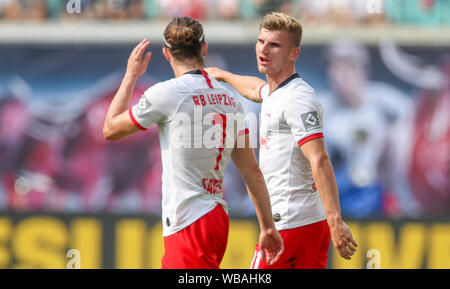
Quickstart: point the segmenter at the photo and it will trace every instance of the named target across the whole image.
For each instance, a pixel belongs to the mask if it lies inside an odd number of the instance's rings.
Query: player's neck
[[[196,62],[183,63],[177,62],[179,63],[171,63],[171,65],[173,69],[175,77],[177,78],[183,75],[187,72],[195,70],[202,70],[204,69],[204,65],[200,63]]]
[[[268,74],[266,75],[267,81],[269,85],[269,90],[271,94],[281,83],[282,83],[294,74],[296,73],[295,68],[296,67],[292,66],[273,74]]]

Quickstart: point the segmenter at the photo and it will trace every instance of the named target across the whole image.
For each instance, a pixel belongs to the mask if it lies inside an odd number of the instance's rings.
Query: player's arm
[[[152,54],[149,52],[143,57],[145,51],[149,44],[149,40],[145,39],[135,47],[129,58],[126,72],[119,89],[113,99],[108,110],[105,120],[103,130],[104,138],[108,140],[118,140],[135,133],[139,131],[139,130],[130,118],[128,111],[132,95],[136,84],[138,80],[146,71]]]
[[[246,146],[242,148],[235,146],[231,155],[233,161],[240,172],[245,182],[249,196],[255,208],[260,227],[259,246],[261,250],[263,259],[267,258],[266,262],[270,265],[274,264],[279,258],[284,250],[284,246],[281,237],[276,229],[272,218],[272,214],[270,200],[265,182],[256,159],[254,151],[250,146],[250,142],[248,134],[245,135]]]
[[[266,82],[263,80],[257,77],[238,75],[215,67],[205,68],[207,74],[219,81],[227,82],[243,96],[248,99],[255,102],[262,102],[262,99],[260,95],[260,90]]]
[[[309,161],[311,165],[313,177],[317,188],[319,192],[326,212],[328,224],[330,228],[332,240],[334,246],[342,257],[349,260],[356,250],[357,244],[353,238],[350,230],[343,220],[341,214],[338,189],[331,161],[326,151],[326,150],[323,138],[316,138],[305,143],[300,147],[304,155]]]

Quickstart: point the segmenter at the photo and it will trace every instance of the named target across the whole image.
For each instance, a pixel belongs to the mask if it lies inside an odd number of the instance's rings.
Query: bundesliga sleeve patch
[[[305,113],[301,115],[302,121],[306,131],[307,132],[317,129],[320,129],[321,127],[319,118],[317,114],[317,111],[313,111],[311,112]]]
[[[141,116],[150,108],[151,104],[147,99],[145,96],[142,96],[139,101],[138,104],[135,109],[136,109],[136,112],[137,116]]]

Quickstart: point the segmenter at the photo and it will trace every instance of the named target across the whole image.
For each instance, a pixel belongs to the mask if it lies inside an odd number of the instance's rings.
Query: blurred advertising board
[[[11,213],[0,215],[0,268],[80,268],[84,269],[107,268],[151,268],[156,269],[160,268],[164,247],[159,217],[153,216],[121,215],[94,215]],[[367,220],[348,220],[349,225],[359,246],[357,252],[350,261],[340,258],[334,248],[330,245],[328,268],[374,269],[378,268],[385,269],[450,268],[450,220],[429,220],[425,221],[409,220],[400,220],[392,221],[380,219],[369,219]],[[258,225],[254,218],[231,218],[228,245],[221,267],[225,269],[248,269],[254,253],[254,247],[258,238]]]

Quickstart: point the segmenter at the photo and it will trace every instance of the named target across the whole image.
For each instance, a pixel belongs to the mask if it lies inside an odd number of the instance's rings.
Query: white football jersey
[[[148,89],[137,104],[130,108],[130,116],[135,125],[141,129],[145,129],[154,123],[158,124],[162,161],[162,208],[163,236],[168,236],[188,226],[220,204],[227,212],[227,205],[223,198],[222,184],[225,170],[238,135],[246,133],[243,111],[239,100],[233,97],[231,92],[214,79],[210,79],[203,70],[195,70],[176,78],[156,84]]]
[[[326,216],[320,196],[315,187],[310,164],[303,154],[300,148],[304,143],[316,138],[323,137],[322,123],[323,119],[323,112],[321,104],[317,100],[313,89],[296,74],[295,74],[279,85],[269,96],[269,87],[266,83],[260,90],[260,96],[263,101],[261,109],[260,144],[260,152],[259,157],[260,165],[269,192],[275,224],[278,230],[290,229],[324,220]]]

